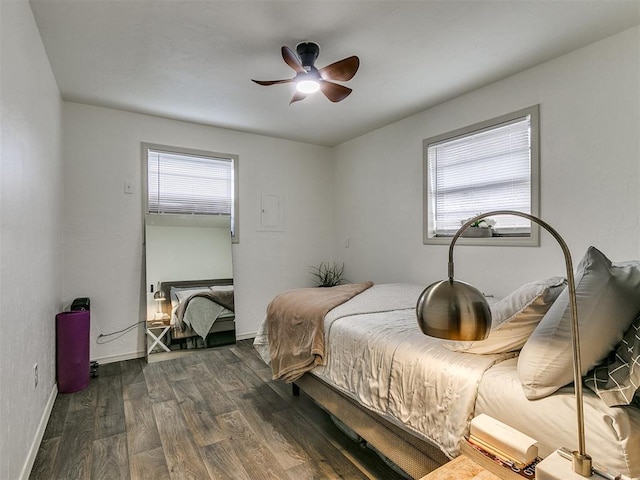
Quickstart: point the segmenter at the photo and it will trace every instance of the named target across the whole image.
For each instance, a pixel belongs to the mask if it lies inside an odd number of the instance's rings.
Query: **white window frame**
[[[209,157],[215,159],[221,159],[230,160],[233,165],[233,186],[234,190],[233,195],[233,227],[231,233],[232,243],[239,244],[239,159],[238,155],[187,148],[162,145],[143,142],[141,143],[142,155],[142,174],[144,195],[143,196],[143,211],[144,215],[178,215],[176,214],[158,214],[149,212],[149,203],[148,199],[149,195],[148,184],[148,160],[149,150],[176,154],[181,155],[190,155],[198,157]]]
[[[539,105],[534,105],[523,109],[450,132],[431,137],[423,140],[423,244],[450,244],[453,233],[449,236],[435,236],[435,217],[434,206],[435,196],[430,187],[429,176],[432,167],[429,162],[428,151],[430,145],[478,133],[530,116],[530,140],[531,144],[530,173],[531,184],[530,189],[530,213],[535,216],[539,216],[539,164]],[[502,246],[539,246],[539,239],[540,233],[538,224],[532,223],[529,235],[523,236],[497,236],[486,238],[477,238],[459,237],[457,244]]]

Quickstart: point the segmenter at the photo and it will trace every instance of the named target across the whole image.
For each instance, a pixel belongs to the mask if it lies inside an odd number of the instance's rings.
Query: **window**
[[[460,226],[462,221],[478,214],[494,210],[514,210],[534,215],[538,215],[538,105],[452,132],[424,140],[425,186],[424,244],[448,243]],[[538,245],[539,227],[521,216],[496,216],[493,237],[485,239],[472,239],[473,244],[508,245]]]
[[[238,229],[238,204],[237,200],[238,184],[238,156],[148,144],[143,144],[144,165],[146,166],[146,212],[152,214],[209,215],[231,216],[231,229],[232,239],[236,244],[239,240]]]

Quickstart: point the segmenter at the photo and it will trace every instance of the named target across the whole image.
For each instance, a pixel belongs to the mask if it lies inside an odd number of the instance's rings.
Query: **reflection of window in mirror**
[[[239,243],[238,219],[238,156],[234,155],[143,143],[143,164],[145,168],[146,192],[146,205],[145,212],[151,214],[214,215],[230,216],[232,243]]]

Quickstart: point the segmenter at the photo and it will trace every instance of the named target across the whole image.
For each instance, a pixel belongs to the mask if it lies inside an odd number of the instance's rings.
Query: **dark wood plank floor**
[[[335,426],[326,413],[305,396],[292,397],[290,385],[272,381],[269,367],[262,362],[249,341],[242,341],[234,345],[203,350],[191,355],[151,364],[140,359],[104,365],[99,368],[99,374],[83,392],[58,395],[31,474],[30,479],[112,479],[116,480],[213,479],[264,479],[293,480],[316,479],[373,479],[394,480],[403,478],[390,468],[374,453],[348,438]]]

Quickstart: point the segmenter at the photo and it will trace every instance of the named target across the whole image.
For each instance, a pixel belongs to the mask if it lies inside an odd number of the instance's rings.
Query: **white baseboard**
[[[22,480],[28,480],[32,469],[41,443],[58,393],[57,384],[54,383],[48,399],[34,438],[30,448],[21,473],[19,479]]]
[[[123,354],[109,356],[92,359],[92,361],[96,361],[101,364],[105,364],[134,359],[139,358],[145,357],[145,350],[135,352],[131,352]]]
[[[110,356],[94,358],[90,361],[96,361],[101,364],[105,364],[128,360],[145,357],[145,350],[140,351]],[[236,336],[236,340],[242,340],[251,339],[256,336],[257,332],[251,332],[243,334]]]

